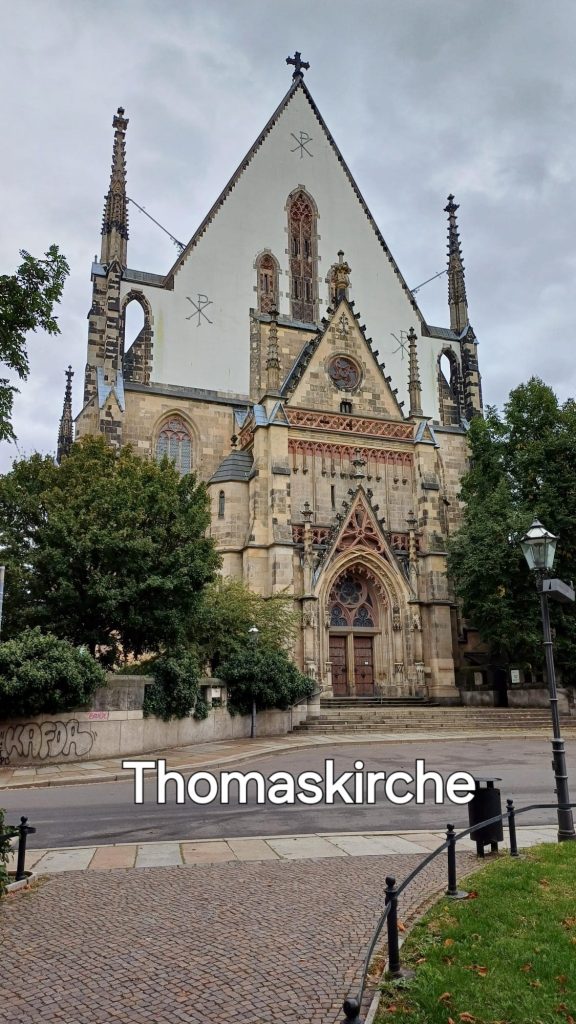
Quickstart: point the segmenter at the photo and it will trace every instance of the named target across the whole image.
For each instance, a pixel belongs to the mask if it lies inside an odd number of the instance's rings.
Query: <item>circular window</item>
[[[351,359],[345,356],[338,356],[330,361],[328,368],[328,373],[330,378],[335,386],[342,390],[354,390],[358,385],[360,381],[360,370],[356,363]]]

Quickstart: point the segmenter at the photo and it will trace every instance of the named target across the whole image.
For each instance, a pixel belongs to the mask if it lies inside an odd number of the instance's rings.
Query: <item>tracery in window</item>
[[[178,472],[182,475],[189,473],[192,467],[192,447],[190,431],[184,421],[179,417],[174,417],[163,425],[156,442],[156,458],[159,462],[165,455],[173,462]]]
[[[374,628],[377,623],[377,602],[370,583],[368,580],[350,572],[338,579],[332,589],[330,595],[330,626],[334,627],[361,628]]]
[[[315,322],[317,318],[316,244],[316,213],[312,199],[301,189],[290,197],[288,208],[289,246],[290,254],[290,281],[291,315],[295,319],[307,322]]]
[[[257,272],[258,306],[259,313],[269,313],[278,308],[279,295],[278,288],[278,263],[272,254],[268,253],[263,253],[258,259],[256,264]]]

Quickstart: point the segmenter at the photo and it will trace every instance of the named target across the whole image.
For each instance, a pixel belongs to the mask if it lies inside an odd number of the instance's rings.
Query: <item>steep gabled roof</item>
[[[412,293],[407,284],[384,239],[352,174],[332,136],[318,108],[301,76],[295,79],[277,108],[252,146],[230,179],[191,239],[166,275],[165,286],[171,287],[174,276],[183,265],[187,257],[201,238],[223,204],[233,190],[238,181],[296,93],[301,90],[310,105],[315,116],[346,176],[390,263],[415,312],[424,325],[425,320]]]
[[[323,340],[333,321],[339,312],[346,310],[353,321],[356,321],[358,330],[366,345],[367,355],[372,357],[377,373],[382,379],[383,385],[390,396],[395,406],[399,417],[405,419],[406,415],[402,407],[403,403],[397,400],[397,388],[391,387],[391,378],[385,374],[385,364],[378,361],[379,351],[372,348],[372,338],[366,338],[366,326],[360,323],[361,318],[360,313],[355,312],[354,303],[345,298],[340,298],[337,303],[335,309],[328,308],[326,317],[322,319],[321,326],[316,335],[305,344],[282,386],[281,391],[281,397],[288,400],[297,387],[313,357]]]

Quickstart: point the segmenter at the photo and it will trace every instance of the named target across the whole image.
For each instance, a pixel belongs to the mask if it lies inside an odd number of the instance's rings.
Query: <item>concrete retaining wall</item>
[[[9,758],[9,765],[47,765],[85,760],[96,760],[158,751],[168,748],[212,741],[246,737],[250,735],[251,721],[249,716],[231,716],[225,707],[212,709],[207,719],[200,721],[190,718],[165,722],[154,717],[144,718],[141,708],[145,685],[151,681],[145,677],[112,676],[109,686],[96,692],[92,709],[0,722],[0,755]],[[308,715],[307,701],[287,711],[268,710],[257,713],[257,736],[286,735]]]

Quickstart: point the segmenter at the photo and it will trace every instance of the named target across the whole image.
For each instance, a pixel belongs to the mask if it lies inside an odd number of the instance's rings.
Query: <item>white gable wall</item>
[[[328,286],[325,279],[341,248],[352,270],[350,296],[378,351],[408,413],[408,354],[392,354],[399,344],[390,334],[419,328],[418,318],[303,91],[298,89],[198,242],[175,274],[173,291],[123,282],[123,296],[136,286],[147,295],[153,310],[154,347],[153,382],[248,393],[249,375],[249,307],[257,307],[255,258],[264,249],[269,249],[280,262],[280,314],[290,316],[288,236],[286,204],[289,194],[302,185],[317,203],[319,311],[322,318],[328,304]],[[418,342],[424,413],[438,419],[437,358],[445,343],[424,337]],[[303,132],[312,138],[307,146],[312,156],[301,150],[296,141]],[[200,294],[210,301],[200,316],[189,299],[198,304]]]

